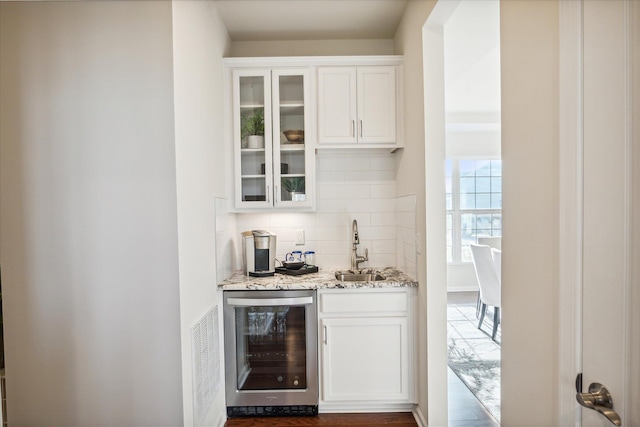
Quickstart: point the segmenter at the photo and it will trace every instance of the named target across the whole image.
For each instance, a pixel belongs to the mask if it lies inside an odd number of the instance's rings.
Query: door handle
[[[576,399],[580,405],[586,408],[594,410],[602,414],[613,424],[620,427],[622,424],[620,416],[613,410],[613,400],[608,390],[601,383],[594,383],[590,384],[588,393],[581,393],[582,374],[579,374],[576,383],[577,392]]]

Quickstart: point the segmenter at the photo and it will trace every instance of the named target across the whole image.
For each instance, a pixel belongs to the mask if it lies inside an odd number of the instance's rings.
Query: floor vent
[[[220,386],[221,379],[220,364],[220,354],[218,321],[218,306],[213,306],[192,328],[193,403],[194,413],[194,423],[196,427],[203,424],[207,413],[215,399]]]

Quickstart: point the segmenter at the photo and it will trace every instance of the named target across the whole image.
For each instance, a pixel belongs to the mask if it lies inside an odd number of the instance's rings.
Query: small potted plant
[[[305,177],[283,177],[282,180],[282,187],[291,194],[291,201],[306,201],[305,188]]]
[[[264,148],[264,113],[262,110],[258,110],[255,114],[241,117],[241,137],[242,139],[246,138],[248,148]]]

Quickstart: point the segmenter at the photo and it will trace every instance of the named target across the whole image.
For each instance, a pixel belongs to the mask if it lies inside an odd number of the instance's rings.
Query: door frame
[[[426,278],[427,344],[427,418],[417,407],[417,417],[421,425],[432,427],[448,427],[447,330],[447,299],[446,224],[444,187],[445,183],[444,171],[445,151],[444,56],[444,27],[461,0],[439,0],[432,10],[422,30],[424,98],[425,162],[426,231],[426,268],[427,274]]]
[[[558,222],[558,308],[557,338],[558,342],[557,369],[558,388],[554,391],[558,425],[581,426],[580,408],[575,399],[575,375],[581,371],[582,267],[582,151],[582,3],[558,1],[559,13],[559,143],[558,194],[559,203]],[[443,144],[443,95],[438,89],[444,78],[438,67],[442,62],[442,28],[458,2],[446,2],[438,1],[423,30],[425,85],[425,137],[427,144],[425,163],[427,188],[425,193],[430,194],[430,185],[438,172],[437,162],[445,158],[439,156],[439,144]],[[445,326],[441,325],[438,306],[446,292],[446,288],[440,289],[437,282],[428,277],[427,309],[430,314],[428,318],[428,405],[429,425],[446,425],[446,387],[446,379],[442,380],[442,372],[446,372],[446,355],[434,350],[439,342],[440,333]],[[438,226],[436,207],[427,202],[427,230],[432,230]],[[440,244],[438,233],[428,232],[426,238],[427,251]],[[439,275],[440,261],[427,256],[427,271]],[[626,310],[630,314],[631,298],[628,298]],[[628,328],[626,333],[629,338],[634,331]]]
[[[560,2],[559,101],[559,203],[559,306],[564,308],[558,314],[558,361],[559,376],[558,407],[559,425],[580,426],[580,411],[575,398],[575,376],[581,369],[581,345],[582,245],[583,217],[582,208],[583,199],[582,194],[583,171],[582,166],[583,142],[582,85],[582,2]]]

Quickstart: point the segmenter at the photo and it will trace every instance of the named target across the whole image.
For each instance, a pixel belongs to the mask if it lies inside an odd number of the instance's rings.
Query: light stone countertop
[[[300,289],[343,289],[366,288],[411,287],[418,287],[418,282],[399,270],[391,267],[380,269],[372,269],[380,272],[386,280],[371,282],[342,282],[335,279],[335,269],[320,270],[316,273],[312,273],[298,276],[281,274],[276,272],[274,276],[264,277],[245,276],[242,271],[238,271],[218,285],[222,290],[277,290]]]

